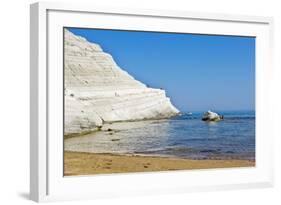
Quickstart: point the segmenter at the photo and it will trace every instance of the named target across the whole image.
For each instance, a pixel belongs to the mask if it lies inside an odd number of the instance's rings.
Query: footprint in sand
[[[142,166],[144,166],[144,168],[148,168],[150,166],[148,165],[152,165],[150,163],[146,163]]]

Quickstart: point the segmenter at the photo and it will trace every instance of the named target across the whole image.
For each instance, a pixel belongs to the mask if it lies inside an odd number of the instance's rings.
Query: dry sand
[[[217,168],[245,167],[251,167],[255,166],[255,162],[247,160],[197,160],[183,159],[160,157],[125,155],[101,154],[87,153],[64,151],[64,176],[102,174],[117,173],[140,172],[180,170],[200,169]]]

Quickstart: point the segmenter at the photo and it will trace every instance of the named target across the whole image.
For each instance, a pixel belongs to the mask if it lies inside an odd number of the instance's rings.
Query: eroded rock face
[[[65,134],[80,133],[80,132],[93,130],[107,122],[136,120],[168,118],[178,114],[180,112],[171,103],[164,90],[151,88],[136,80],[125,71],[118,66],[110,54],[104,52],[98,44],[90,43],[84,38],[76,36],[65,28],[64,45],[64,55],[65,95]]]

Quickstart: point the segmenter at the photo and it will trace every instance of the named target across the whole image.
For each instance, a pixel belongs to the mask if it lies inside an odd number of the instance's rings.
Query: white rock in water
[[[202,118],[203,121],[218,121],[222,119],[222,117],[216,113],[209,110],[210,111],[205,112]]]
[[[118,66],[110,54],[104,52],[98,44],[90,43],[84,38],[76,36],[65,28],[64,45],[64,56],[65,94],[65,134],[78,133],[92,130],[106,122],[167,118],[177,115],[180,111],[172,105],[164,90],[151,88],[136,80],[125,71]]]

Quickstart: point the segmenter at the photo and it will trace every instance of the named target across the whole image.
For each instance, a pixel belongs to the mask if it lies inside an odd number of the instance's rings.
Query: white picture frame
[[[273,69],[272,65],[273,25],[273,19],[269,17],[248,16],[178,11],[166,11],[114,8],[98,8],[94,5],[66,3],[45,3],[32,3],[30,13],[30,104],[30,116],[31,122],[30,133],[30,198],[38,202],[42,201],[65,200],[150,194],[229,189],[273,186],[273,131],[271,123],[273,110],[271,100],[273,95],[272,90]],[[129,30],[149,30],[211,34],[256,36],[256,44],[256,166],[252,168],[238,168],[164,172],[125,174],[119,174],[77,177],[63,177],[62,171],[63,167],[62,158],[63,147],[62,116],[62,89],[56,89],[62,85],[62,30],[64,26],[75,27],[112,28],[121,28]]]

